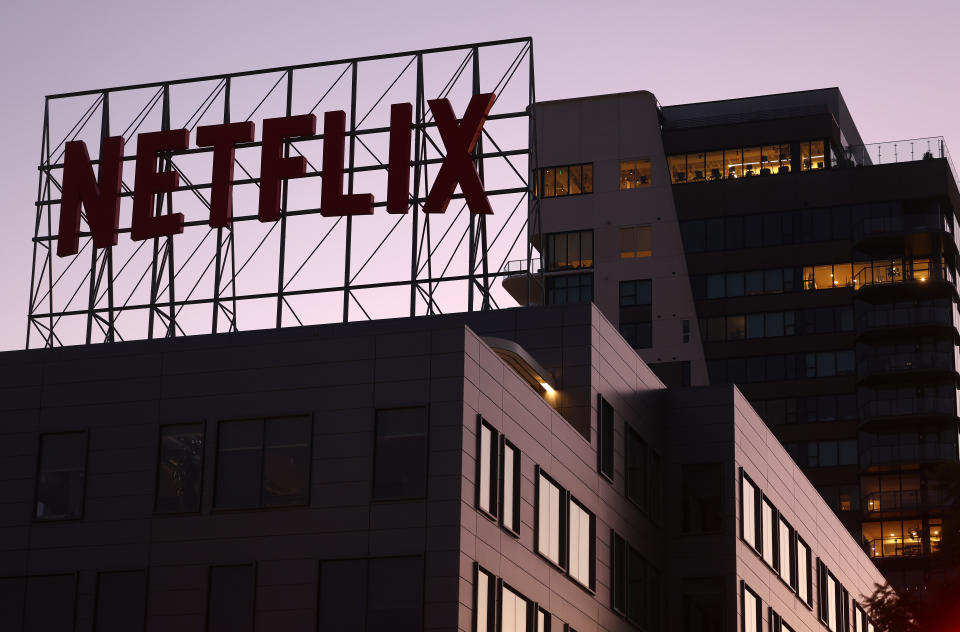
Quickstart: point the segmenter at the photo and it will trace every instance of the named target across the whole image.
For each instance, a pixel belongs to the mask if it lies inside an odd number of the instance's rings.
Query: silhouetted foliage
[[[877,632],[957,632],[960,628],[960,464],[951,463],[940,466],[938,475],[947,500],[944,508],[942,534],[939,554],[931,559],[936,568],[924,586],[896,591],[887,584],[875,586],[875,591],[866,601],[868,612]]]

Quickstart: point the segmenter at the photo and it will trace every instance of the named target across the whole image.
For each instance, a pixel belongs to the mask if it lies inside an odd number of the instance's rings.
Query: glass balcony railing
[[[915,537],[893,537],[879,538],[865,541],[865,549],[868,555],[872,558],[889,558],[919,556],[923,554],[923,538],[919,536]]]
[[[532,258],[529,262],[525,259],[507,261],[503,266],[502,270],[510,275],[516,275],[526,273],[537,274],[541,268],[541,263],[539,258]]]
[[[911,214],[902,214],[890,216],[867,218],[857,223],[853,229],[853,236],[855,242],[871,237],[893,234],[927,232],[943,232],[953,235],[953,226],[944,215],[939,213]]]
[[[940,507],[947,499],[945,494],[938,489],[928,489],[925,494],[922,490],[904,490],[870,493],[863,498],[863,509],[867,514],[886,512],[917,510],[926,507]]]
[[[836,156],[831,165],[835,168],[848,168],[939,159],[946,159],[952,174],[956,182],[960,183],[957,173],[943,137],[939,136],[907,140],[891,141],[847,147]]]
[[[882,465],[889,465],[909,463],[920,463],[958,461],[957,446],[949,444],[905,444],[890,446],[872,446],[861,450],[860,455],[861,466]]]
[[[945,280],[955,284],[955,273],[941,261],[934,260],[927,258],[904,260],[898,259],[853,263],[853,285],[857,290],[867,286],[911,282],[917,282],[924,283],[930,281]]]
[[[875,375],[906,372],[929,371],[950,371],[954,369],[955,353],[947,351],[930,351],[922,352],[884,353],[857,357],[857,371],[860,378]]]

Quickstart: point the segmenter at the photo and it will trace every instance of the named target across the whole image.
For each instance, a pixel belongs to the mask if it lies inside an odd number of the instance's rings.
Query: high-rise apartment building
[[[867,553],[896,585],[915,584],[937,568],[943,499],[935,471],[936,463],[958,460],[958,415],[957,214],[960,210],[957,177],[942,138],[865,145],[837,88],[663,107],[649,91],[538,103],[536,108],[539,220],[530,237],[543,256],[543,287],[533,296],[551,304],[592,300],[668,384],[736,383]]]

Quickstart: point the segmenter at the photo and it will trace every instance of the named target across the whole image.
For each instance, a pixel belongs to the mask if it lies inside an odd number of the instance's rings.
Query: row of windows
[[[593,273],[582,273],[569,275],[549,276],[545,278],[545,301],[547,305],[585,303],[593,300]]]
[[[420,556],[324,561],[320,563],[319,591],[310,590],[317,607],[316,630],[361,630],[365,632],[381,632],[422,629],[423,560]],[[41,630],[48,632],[73,630],[77,606],[77,574],[0,578],[0,630]],[[255,617],[259,626],[289,626],[289,612],[254,611],[257,595],[256,564],[246,563],[209,567],[207,575],[205,629],[211,632],[253,632]],[[93,627],[99,632],[127,632],[144,629],[151,574],[145,569],[97,572],[94,596]]]
[[[820,621],[824,623],[831,632],[837,632],[850,629],[850,612],[847,605],[849,595],[845,588],[828,569],[818,557],[817,564],[819,595],[819,602],[818,614]]]
[[[851,420],[857,418],[857,396],[851,392],[842,394],[832,394],[795,398],[782,398],[762,400],[752,400],[751,403],[759,415],[770,425],[786,425],[800,423],[809,423],[830,422],[840,420]]]
[[[861,523],[862,542],[865,552],[872,558],[910,557],[937,553],[941,547],[943,521],[942,517],[928,517],[924,519],[918,518],[865,522]],[[873,502],[877,506],[883,497],[872,496],[868,502]],[[892,508],[888,504],[888,510]]]
[[[732,383],[737,384],[787,380],[792,379],[852,375],[854,371],[854,353],[852,350],[828,351],[733,358],[707,361],[711,383]]]
[[[584,505],[538,467],[537,471],[535,539],[537,553],[565,571],[571,578],[590,590],[595,589],[596,522],[595,517]]]
[[[574,195],[588,194],[593,192],[593,163],[583,163],[574,165],[552,167],[539,169],[534,185],[534,196],[547,198]]]
[[[906,214],[903,202],[883,202],[848,206],[834,206],[744,215],[730,215],[720,218],[681,221],[681,232],[685,251],[691,253],[735,250],[827,241],[848,241],[854,239],[854,227],[861,227],[865,230],[875,226],[885,227],[896,221],[906,226],[935,223],[930,219],[941,214],[935,206],[925,205],[921,215]]]
[[[713,274],[694,275],[690,276],[693,295],[697,300],[772,294],[794,291],[802,286],[801,268],[774,268],[762,270],[741,271]]]
[[[704,318],[700,320],[701,335],[704,342],[720,342],[747,339],[854,331],[853,308],[848,306],[832,307],[732,315]]]
[[[474,632],[552,632],[554,617],[539,604],[526,597],[513,587],[487,570],[475,563],[474,568]],[[568,623],[562,623],[562,632],[577,632]],[[392,628],[395,630],[408,628]]]
[[[790,144],[774,144],[761,146],[736,148],[667,156],[672,184],[732,179],[762,175],[790,173],[792,160]],[[827,164],[824,154],[824,141],[807,141],[800,144],[802,170],[823,169]]]
[[[741,579],[740,597],[741,601],[741,632],[762,632],[762,605],[760,597]],[[769,632],[795,632],[781,616],[776,613],[772,608],[768,608]]]
[[[797,595],[800,599],[809,605],[813,606],[810,548],[803,539],[778,511],[750,478],[740,469],[740,536],[744,542],[757,552],[762,558]]]
[[[858,443],[854,438],[847,440],[833,440],[798,442],[784,444],[784,447],[800,468],[809,468],[854,465],[858,465]]]
[[[266,507],[303,506],[309,504],[313,420],[308,416],[221,421],[217,425],[218,438],[213,507],[232,509]],[[381,409],[376,412],[374,471],[372,497],[377,499],[421,498],[425,496],[427,464],[427,410],[424,406],[398,409]],[[41,435],[35,510],[37,520],[73,519],[82,517],[86,471],[87,431]],[[201,508],[205,445],[204,423],[161,425],[156,486],[155,512],[162,513],[198,512]]]
[[[629,621],[645,630],[655,631],[661,628],[662,590],[661,572],[611,528],[611,562],[610,567],[611,609],[624,616]]]
[[[625,424],[626,445],[625,482],[625,496],[655,522],[659,522],[661,515],[661,460],[659,454],[629,425]],[[597,401],[598,439],[598,472],[611,483],[614,483],[614,410],[611,404],[598,394]]]

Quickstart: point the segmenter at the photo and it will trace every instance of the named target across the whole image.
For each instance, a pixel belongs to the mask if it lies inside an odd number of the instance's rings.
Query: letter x
[[[423,210],[428,213],[444,213],[458,183],[472,214],[492,214],[492,210],[471,155],[479,139],[485,120],[495,100],[495,94],[476,94],[472,97],[462,121],[458,123],[448,99],[432,100],[428,102],[447,153],[426,200]]]

